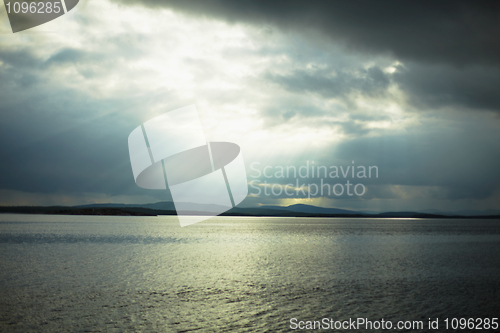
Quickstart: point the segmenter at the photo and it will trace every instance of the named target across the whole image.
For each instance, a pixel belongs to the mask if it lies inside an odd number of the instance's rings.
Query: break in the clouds
[[[10,34],[5,9],[1,11],[0,60],[0,204],[73,204],[95,202],[148,202],[169,199],[166,192],[139,189],[134,183],[127,150],[127,135],[142,122],[167,111],[194,103],[198,106],[209,140],[225,140],[240,144],[250,177],[252,164],[299,167],[312,160],[318,165],[377,165],[380,177],[363,180],[368,191],[362,197],[322,196],[307,201],[307,196],[249,196],[246,205],[305,203],[363,210],[496,209],[500,200],[500,103],[498,91],[500,84],[500,5],[496,2],[455,1],[451,2],[279,1],[138,1],[86,1],[62,18],[18,34]],[[254,179],[260,185],[293,183],[292,178],[275,177]]]

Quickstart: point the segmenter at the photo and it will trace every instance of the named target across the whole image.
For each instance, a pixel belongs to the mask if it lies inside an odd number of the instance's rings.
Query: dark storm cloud
[[[74,49],[70,48],[66,48],[64,49],[59,51],[51,56],[46,62],[48,65],[52,64],[56,64],[73,63],[81,61],[88,57],[87,56],[88,53],[81,50]]]
[[[88,63],[102,61],[106,59],[107,55],[70,48],[66,48],[57,51],[46,59],[38,56],[30,49],[0,50],[0,60],[10,67],[4,67],[0,73],[5,79],[9,78],[9,81],[14,81],[22,75],[27,73],[35,75],[38,72],[46,70],[51,66],[63,66],[67,64],[76,64],[86,62]]]
[[[306,117],[311,118],[325,116],[328,112],[319,108],[308,105],[301,105],[297,103],[287,103],[287,101],[284,101],[278,105],[272,105],[266,108],[261,111],[261,115],[262,115],[271,121],[271,125],[277,125],[282,123],[293,119],[296,117]]]
[[[3,163],[0,163],[0,189],[47,193],[62,192],[95,192],[124,194],[135,188],[128,159],[127,136],[133,128],[122,125],[124,116],[109,111],[110,107],[116,108],[118,104],[125,110],[127,102],[120,101],[92,101],[85,104],[79,103],[88,98],[75,91],[51,86],[58,92],[50,94],[52,100],[48,100],[43,94],[27,96],[10,105],[0,107],[4,120],[0,125],[0,152]],[[66,107],[58,117],[54,117],[54,103]]]
[[[407,64],[393,75],[394,82],[398,84],[400,88],[404,90],[410,98],[411,103],[420,108],[437,108],[445,106],[462,107],[473,109],[480,109],[500,112],[500,95],[499,91],[500,83],[500,68],[476,65],[460,69],[452,66],[442,65],[438,66],[434,65],[428,65],[426,66],[416,63]]]
[[[12,66],[17,68],[21,67],[22,68],[32,68],[40,65],[41,61],[35,56],[27,49],[23,49],[19,50],[0,50],[0,60]]]
[[[117,61],[135,59],[146,54],[146,50],[140,44],[148,39],[140,34],[120,34],[120,35],[104,38],[101,42],[106,45],[98,50],[91,51],[80,48],[64,48],[57,50],[48,57],[37,56],[31,48],[13,49],[0,49],[0,60],[10,66],[11,74],[22,72],[22,71],[45,70],[52,66],[64,66],[70,64],[82,64],[95,66],[105,64],[107,67],[115,65]],[[7,69],[3,69],[4,74]]]
[[[447,199],[480,198],[485,198],[493,194],[500,189],[500,176],[498,172],[500,168],[500,134],[495,126],[482,126],[471,122],[469,127],[454,127],[450,124],[446,127],[439,124],[439,119],[434,124],[430,121],[425,127],[398,135],[388,135],[370,138],[362,137],[342,142],[332,153],[338,163],[347,163],[353,160],[360,164],[376,164],[380,170],[379,184],[390,185],[403,185],[419,187],[423,186],[436,187],[443,189]]]
[[[312,71],[298,70],[285,75],[266,73],[265,79],[277,84],[288,91],[296,93],[314,93],[326,98],[337,98],[349,103],[352,92],[369,97],[384,97],[391,83],[397,84],[400,89],[409,97],[409,102],[417,108],[426,110],[444,107],[460,107],[475,110],[483,110],[500,112],[500,68],[482,66],[478,65],[460,69],[450,65],[424,65],[412,62],[402,66],[398,66],[398,70],[393,74],[384,73],[379,67],[372,67],[367,70],[361,69],[354,71],[341,71],[332,73],[327,71]],[[318,115],[316,111],[310,115]]]
[[[269,1],[265,0],[242,1],[222,0],[196,0],[192,1],[170,0],[116,0],[117,2],[138,4],[154,7],[166,7],[202,16],[211,16],[233,22],[245,22],[257,24],[273,24],[285,29],[299,31],[311,28],[323,32],[326,36],[344,43],[348,46],[363,51],[392,54],[399,58],[412,60],[447,63],[458,65],[481,63],[500,65],[500,2],[496,1],[328,1],[314,0],[310,1],[288,0]]]
[[[310,125],[336,128],[340,127],[345,134],[357,134],[362,135],[371,131],[365,127],[367,122],[376,121],[390,120],[387,116],[374,113],[367,113],[356,105],[355,100],[360,96],[371,98],[389,98],[388,89],[392,81],[390,74],[383,72],[379,66],[372,66],[366,69],[359,67],[359,63],[347,63],[341,59],[339,65],[337,57],[323,59],[322,66],[315,66],[311,69],[297,69],[283,74],[278,71],[270,69],[262,75],[262,79],[268,84],[279,87],[291,93],[281,97],[275,97],[276,103],[261,110],[261,114],[266,120],[266,125],[274,126],[290,121],[295,121],[299,118],[308,121]],[[309,93],[323,101],[329,100],[328,106],[322,102],[316,105],[310,101]],[[343,120],[327,120],[332,117],[339,116]],[[294,98],[298,96],[304,96],[307,98]]]
[[[92,119],[74,119],[77,117],[68,117],[56,121],[49,111],[53,103],[34,98],[15,106],[20,107],[30,103],[37,103],[37,112],[29,112],[28,116],[20,115],[0,125],[0,152],[3,163],[0,163],[0,189],[39,193],[62,193],[66,194],[99,193],[107,195],[137,195],[158,196],[159,200],[166,200],[166,192],[144,190],[135,185],[129,161],[127,139],[134,126],[135,121],[117,112],[109,113],[109,108],[119,106],[123,111],[134,101],[95,101],[86,105],[89,109],[81,107],[78,102],[67,102],[68,113],[92,113],[103,114]],[[66,94],[76,101],[81,99],[77,92],[64,90],[60,92]],[[1,108],[1,114],[17,111]]]
[[[288,90],[294,92],[310,92],[317,93],[326,98],[342,97],[354,92],[370,96],[383,94],[389,84],[389,79],[385,73],[378,67],[372,67],[368,69],[359,69],[353,72],[339,71],[333,73],[322,70],[311,71],[297,70],[288,75],[282,75],[270,73],[266,74],[267,79],[276,83]]]
[[[29,49],[10,50],[6,49],[0,51],[0,60],[3,64],[0,68],[0,114],[2,118],[0,125],[0,189],[39,193],[100,193],[108,195],[161,195],[165,200],[165,193],[152,193],[136,186],[133,179],[128,154],[127,139],[129,134],[139,122],[135,110],[145,106],[150,95],[144,98],[140,96],[104,97],[97,98],[77,89],[70,88],[66,83],[54,79],[54,72],[57,68],[75,64],[81,65],[82,71],[100,61],[112,63],[112,59],[108,59],[99,52],[89,52],[76,49],[66,48],[57,51],[45,58],[38,56]]]

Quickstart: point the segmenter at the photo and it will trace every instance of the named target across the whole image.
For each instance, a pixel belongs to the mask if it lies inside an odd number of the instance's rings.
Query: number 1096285
[[[25,2],[9,2],[5,3],[8,14],[13,13],[22,13],[39,14],[43,14],[60,13],[62,9],[61,2],[59,1],[47,2],[43,2],[32,2],[31,3]]]

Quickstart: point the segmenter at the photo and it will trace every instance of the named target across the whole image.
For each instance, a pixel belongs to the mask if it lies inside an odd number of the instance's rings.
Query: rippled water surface
[[[428,318],[500,318],[500,220],[351,219],[218,217],[181,229],[175,217],[121,217],[18,215],[2,214],[0,218],[0,332],[118,332],[141,331],[166,332],[289,332],[291,318],[304,321],[328,318],[339,320],[362,317],[372,320],[423,320],[427,326]]]

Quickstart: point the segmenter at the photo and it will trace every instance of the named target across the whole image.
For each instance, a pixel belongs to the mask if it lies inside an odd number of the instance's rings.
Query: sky
[[[0,205],[75,205],[95,203],[146,203],[169,200],[168,191],[139,189],[133,179],[127,143],[128,135],[139,125],[156,116],[195,103],[209,140],[235,142],[242,148],[250,193],[240,206],[305,204],[368,211],[452,211],[500,209],[500,2],[480,1],[253,1],[205,0],[190,1],[130,0],[82,0],[72,11],[46,24],[13,34],[3,4],[0,10]],[[323,183],[338,184],[335,193],[313,193]],[[312,177],[313,165],[327,168],[328,177]],[[358,170],[376,167],[371,177],[357,177]],[[311,171],[307,177],[279,170],[307,170]],[[347,181],[353,185],[349,196]],[[358,194],[352,193],[357,183]]]

